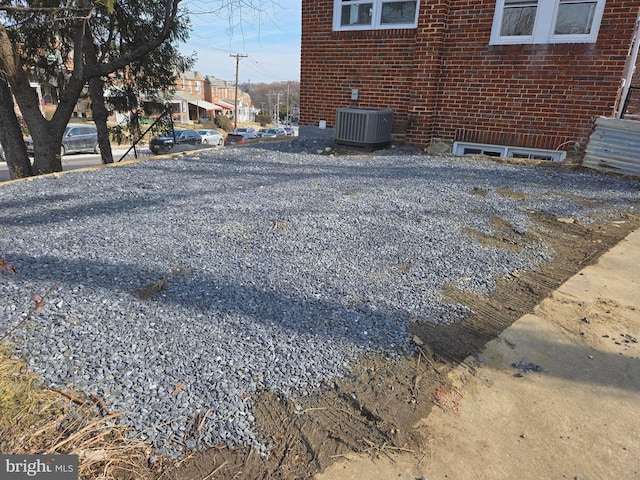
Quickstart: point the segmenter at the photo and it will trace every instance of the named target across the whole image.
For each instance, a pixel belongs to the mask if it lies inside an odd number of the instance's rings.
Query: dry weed
[[[34,374],[28,371],[24,362],[14,358],[8,345],[0,345],[0,442],[0,454],[70,454],[79,456],[79,475],[81,479],[150,479],[158,477],[159,469],[167,466],[157,462],[153,471],[146,464],[152,449],[150,443],[133,438],[131,429],[116,422],[120,414],[103,415],[104,411],[95,401],[88,401],[82,395],[60,392],[42,387]]]

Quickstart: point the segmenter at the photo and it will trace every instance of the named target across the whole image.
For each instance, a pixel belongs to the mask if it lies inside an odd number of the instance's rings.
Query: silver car
[[[287,136],[285,130],[281,128],[268,128],[270,129],[265,129],[265,131],[261,133],[261,138],[268,138],[285,137]]]
[[[257,132],[255,128],[249,127],[239,127],[232,131],[231,133],[235,134],[239,134],[243,135],[246,139],[253,139],[258,138]]]
[[[200,135],[202,140],[202,144],[216,145],[220,146],[224,145],[224,137],[221,133],[216,130],[212,129],[201,129],[195,131]]]

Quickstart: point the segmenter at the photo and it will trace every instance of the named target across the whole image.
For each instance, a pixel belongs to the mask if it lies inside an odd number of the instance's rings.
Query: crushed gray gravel
[[[349,374],[349,365],[360,353],[374,351],[395,357],[413,352],[406,326],[411,321],[441,323],[458,321],[468,313],[464,306],[443,304],[438,293],[446,282],[485,295],[501,276],[535,267],[555,254],[546,245],[522,240],[526,249],[509,251],[482,245],[464,232],[467,227],[492,235],[494,216],[506,220],[517,234],[538,228],[528,218],[532,209],[589,223],[593,218],[616,220],[623,211],[638,211],[639,182],[561,168],[514,165],[463,158],[425,156],[393,148],[367,155],[328,156],[325,141],[299,140],[191,153],[172,158],[0,185],[0,256],[18,272],[0,271],[0,336],[20,322],[34,305],[32,298],[51,289],[44,307],[9,336],[17,351],[47,385],[98,394],[112,411],[127,411],[122,420],[152,441],[161,454],[180,456],[186,450],[221,444],[246,444],[265,451],[267,445],[254,433],[251,394],[267,389],[288,397],[304,396],[330,379]],[[203,418],[200,431],[193,432],[193,417]],[[505,188],[521,195],[503,195]]]

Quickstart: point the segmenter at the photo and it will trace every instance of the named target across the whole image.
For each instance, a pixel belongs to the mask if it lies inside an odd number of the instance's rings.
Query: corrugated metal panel
[[[589,140],[583,164],[584,166],[607,172],[640,176],[640,122],[636,121],[603,117],[596,120],[596,128]]]

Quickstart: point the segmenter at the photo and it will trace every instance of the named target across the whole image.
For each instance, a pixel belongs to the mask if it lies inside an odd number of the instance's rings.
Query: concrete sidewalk
[[[428,443],[422,451],[373,461],[369,458],[354,456],[317,476],[316,480],[339,479],[475,479],[640,479],[640,343],[640,234],[638,229],[600,258],[596,264],[587,267],[566,282],[530,314],[519,319],[498,338],[488,344],[481,356],[469,359],[449,374],[450,385],[442,392],[440,406],[416,426],[427,434]]]

